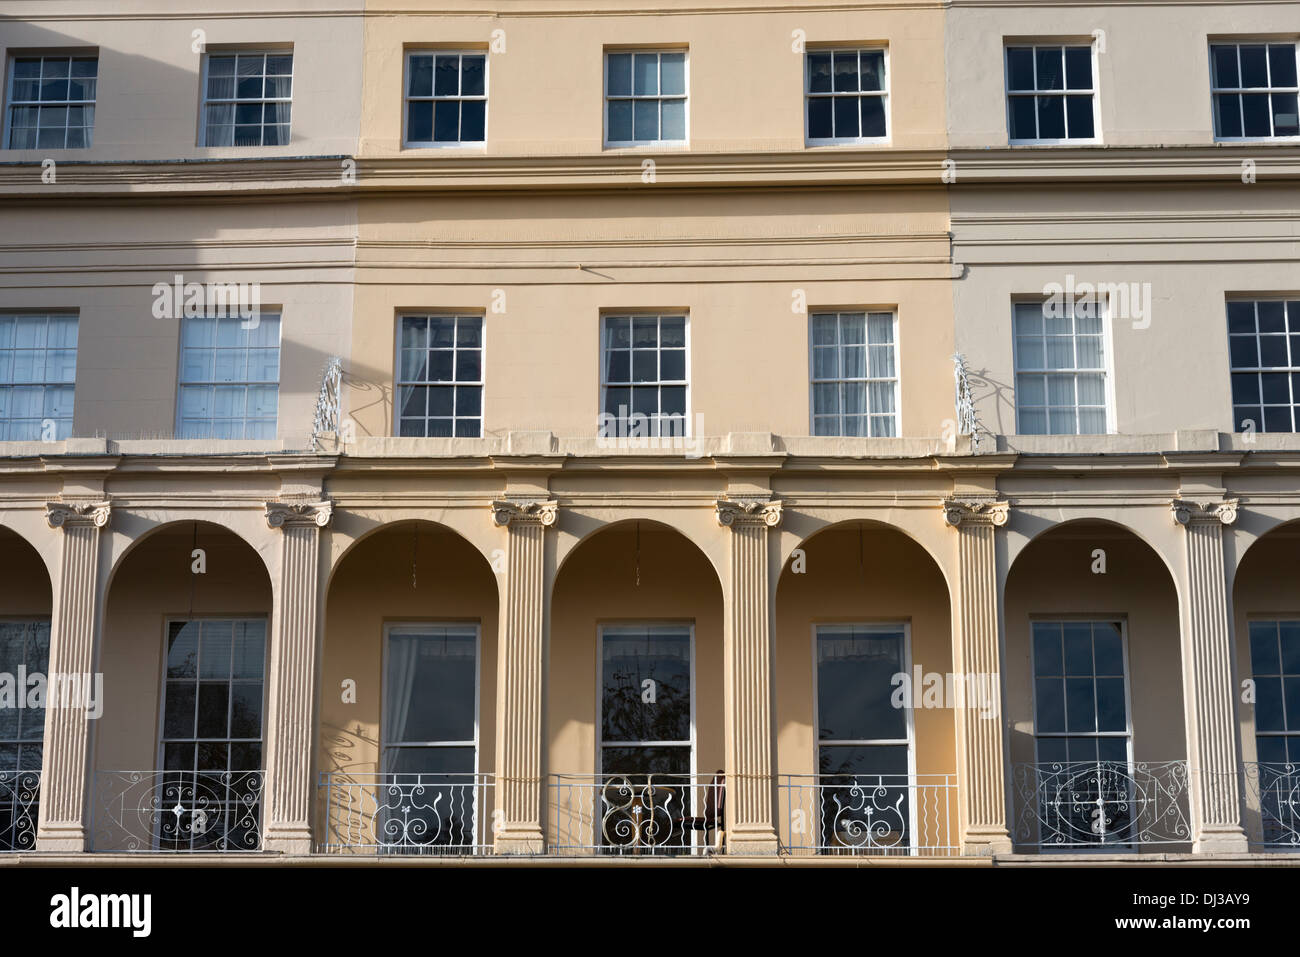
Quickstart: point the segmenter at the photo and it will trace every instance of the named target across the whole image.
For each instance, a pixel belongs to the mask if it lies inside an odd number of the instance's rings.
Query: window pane
[[[609,742],[689,741],[691,696],[690,673],[690,631],[666,626],[647,628],[623,626],[603,630],[601,658],[602,679],[601,728],[602,740]]]
[[[1222,88],[1235,88],[1239,86],[1239,79],[1237,59],[1237,50],[1235,45],[1212,45],[1211,50],[1214,86]]]
[[[901,630],[873,630],[858,626],[819,626],[817,630],[818,734],[820,740],[859,740],[906,739],[906,708],[895,708],[891,700],[896,684],[892,681],[893,675],[905,672],[904,637]]]
[[[1055,139],[1061,139],[1065,137],[1064,115],[1064,98],[1057,96],[1043,96],[1037,98],[1038,116],[1038,138],[1046,140]]]
[[[1297,87],[1296,49],[1294,44],[1271,44],[1268,48],[1268,53],[1270,76],[1270,85],[1275,88],[1282,87]]]
[[[1010,90],[1025,90],[1030,91],[1034,89],[1034,66],[1032,49],[1027,47],[1010,47],[1007,52],[1008,84]]]
[[[1037,90],[1059,90],[1064,88],[1063,73],[1062,49],[1058,47],[1040,48],[1035,49]]]
[[[629,100],[609,101],[609,128],[608,137],[611,142],[630,142],[633,138],[633,102]]]
[[[658,65],[658,55],[651,53],[636,53],[633,58],[633,93],[638,96],[647,95],[653,96],[659,94]]]
[[[1219,94],[1214,97],[1215,103],[1216,135],[1224,137],[1242,137],[1242,120],[1240,104],[1240,97],[1236,94]]]
[[[883,97],[865,96],[860,99],[861,117],[861,136],[866,137],[882,137],[886,135],[886,123]]]
[[[834,97],[834,137],[839,138],[857,138],[860,134],[860,118],[857,97]]]
[[[831,139],[834,135],[832,112],[832,99],[828,97],[818,97],[808,99],[808,135],[810,139]]]
[[[1076,138],[1089,139],[1094,137],[1093,104],[1091,97],[1071,96],[1066,98],[1066,117],[1069,138]]]
[[[1067,47],[1064,52],[1067,84],[1068,89],[1092,89],[1092,50],[1087,47]]]
[[[884,91],[884,83],[885,71],[883,51],[876,51],[864,50],[861,54],[861,90]]]
[[[1242,86],[1249,88],[1263,88],[1268,86],[1266,54],[1264,45],[1244,44],[1239,47]]]
[[[659,100],[633,100],[634,140],[645,142],[652,142],[659,139]]]
[[[631,95],[632,89],[632,58],[630,54],[622,53],[612,53],[607,56],[607,94],[613,96],[622,96]]]
[[[482,96],[485,91],[485,56],[462,56],[461,61],[461,96]]]
[[[475,737],[477,668],[476,633],[461,626],[405,626],[389,630],[385,681],[384,728],[385,744],[428,742],[473,741]]]
[[[666,53],[661,56],[661,93],[665,95],[685,95],[685,55],[681,53]]]
[[[412,55],[408,62],[408,95],[414,97],[427,97],[433,95],[433,57],[428,55]]]
[[[681,141],[686,139],[685,100],[665,100],[662,104],[662,139],[668,141]]]
[[[830,92],[832,88],[832,57],[830,53],[808,53],[808,74],[809,92]]]
[[[1037,138],[1035,97],[1029,96],[1015,96],[1010,99],[1010,138],[1020,140],[1031,140]]]

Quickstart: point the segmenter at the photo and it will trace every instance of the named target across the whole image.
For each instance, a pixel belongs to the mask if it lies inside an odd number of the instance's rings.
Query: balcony
[[[94,777],[90,824],[90,845],[95,852],[166,852],[183,853],[260,851],[261,802],[265,778],[264,771],[144,771],[97,771]]]
[[[467,856],[493,853],[491,825],[494,776],[489,774],[457,773],[371,773],[365,772],[322,772],[318,784],[324,811],[324,841],[318,846],[321,853],[344,854]]]
[[[657,857],[699,856],[722,851],[726,793],[722,774],[627,773],[594,775],[552,774],[548,788],[550,797],[548,851],[559,856],[604,855],[608,856]]]
[[[25,851],[35,849],[41,772],[33,770],[0,772],[0,852]]]
[[[1243,765],[1241,778],[1247,835],[1253,850],[1268,851],[1280,851],[1300,848],[1300,765],[1291,764],[1250,762]]]
[[[1188,806],[1188,773],[1186,761],[1154,762],[1121,762],[1091,761],[1015,765],[1013,773],[1013,788],[1016,802],[1013,842],[1020,847],[1054,850],[1129,851],[1157,845],[1189,845],[1192,839]]]
[[[781,775],[778,787],[782,843],[791,855],[869,855],[929,857],[959,854],[956,819],[957,799],[955,775],[941,774],[919,775],[866,774],[862,775]]]

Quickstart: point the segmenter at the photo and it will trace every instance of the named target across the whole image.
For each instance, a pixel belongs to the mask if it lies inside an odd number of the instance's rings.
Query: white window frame
[[[47,312],[37,311],[0,311],[0,323],[24,317],[40,317],[45,320],[46,332],[46,344],[38,350],[22,350],[40,352],[48,369],[50,351],[70,351],[74,353],[74,367],[72,382],[53,381],[46,372],[39,380],[30,382],[15,382],[11,373],[8,381],[0,381],[0,389],[39,388],[42,392],[42,410],[39,417],[43,433],[46,422],[58,423],[64,421],[65,417],[52,418],[45,414],[45,391],[54,388],[70,388],[72,392],[72,409],[66,417],[68,435],[59,435],[56,428],[55,441],[71,437],[75,425],[76,403],[76,364],[79,360],[80,342],[80,314],[76,310]],[[48,330],[51,319],[73,319],[77,336],[77,343],[70,350],[66,348],[53,350],[48,346]],[[17,417],[11,414],[12,408],[7,402],[5,413],[0,416],[0,425],[7,431],[10,425]],[[16,345],[0,349],[0,357],[8,353],[11,357],[19,351]],[[39,434],[35,439],[3,439],[7,441],[39,441],[43,437]]]
[[[19,105],[26,106],[56,105],[89,107],[94,110],[97,118],[97,104],[100,76],[100,52],[98,48],[88,50],[63,53],[40,50],[25,52],[14,52],[9,55],[6,66],[3,114],[0,118],[0,147],[4,150],[16,149],[20,151],[48,149],[77,150],[93,148],[94,142],[95,120],[86,128],[89,132],[88,142],[83,147],[66,147],[68,125],[63,124],[65,147],[14,147],[10,146],[11,126],[11,114],[14,107]],[[84,59],[93,56],[96,61],[96,99],[80,100],[48,101],[47,105],[39,101],[25,101],[15,102],[13,98],[16,59],[41,58],[43,66],[44,59]]]
[[[693,436],[691,373],[692,354],[691,347],[691,324],[690,313],[688,309],[674,310],[631,310],[617,309],[602,312],[599,317],[598,332],[598,422],[604,422],[606,388],[643,388],[653,385],[661,389],[664,385],[685,387],[684,429],[682,438],[689,438]],[[674,318],[681,316],[684,320],[684,377],[683,381],[657,379],[653,382],[609,385],[607,378],[607,352],[606,319],[655,317],[661,325],[663,317]],[[676,438],[674,434],[663,435],[662,426],[664,419],[661,402],[657,419],[659,432],[652,431],[649,437]],[[661,354],[663,348],[660,343],[656,351]],[[629,417],[633,411],[629,405]]]
[[[1300,87],[1268,87],[1264,88],[1222,87],[1215,86],[1215,76],[1213,48],[1219,45],[1232,45],[1237,47],[1238,80],[1241,81],[1240,45],[1291,45],[1296,58],[1297,81],[1300,85],[1300,40],[1295,35],[1266,37],[1254,36],[1210,38],[1207,43],[1206,50],[1210,88],[1210,110],[1211,130],[1215,142],[1268,143],[1300,143],[1300,133],[1288,136],[1245,136],[1244,110],[1242,114],[1242,137],[1220,136],[1216,116],[1216,96],[1222,94],[1241,93],[1269,94],[1270,98],[1269,120],[1270,130],[1275,127],[1271,105],[1271,93],[1296,93],[1298,105],[1300,105]],[[1266,52],[1266,65],[1271,77],[1271,67],[1268,63]]]
[[[626,620],[602,622],[597,625],[596,668],[596,743],[595,766],[597,778],[604,779],[603,755],[606,745],[623,748],[667,747],[683,747],[683,742],[679,740],[662,741],[658,740],[605,742],[603,736],[604,698],[604,640],[607,632],[645,631],[653,636],[656,629],[677,632],[684,630],[688,632],[690,696],[689,710],[690,724],[689,751],[689,772],[693,781],[698,771],[696,637],[694,620],[657,619],[653,620]],[[698,789],[691,788],[693,795]]]
[[[1003,47],[1004,89],[1005,111],[1009,145],[1049,145],[1072,146],[1102,145],[1104,139],[1100,106],[1099,60],[1096,42],[1064,39],[1016,40],[1004,38]],[[1093,116],[1093,136],[1086,138],[1077,137],[1053,138],[1012,138],[1012,99],[1029,98],[1035,100],[1035,131],[1039,130],[1036,103],[1039,96],[1055,96],[1080,98],[1086,94],[1090,96]],[[1037,52],[1039,48],[1061,49],[1062,53],[1062,89],[1058,91],[1051,90],[1037,91]],[[1065,72],[1064,51],[1068,48],[1088,48],[1090,52],[1090,71],[1092,84],[1089,90],[1071,90],[1063,84],[1069,83]],[[1035,69],[1035,91],[1011,90],[1009,53],[1011,48],[1031,48]],[[1068,134],[1068,113],[1063,104],[1063,120]]]
[[[294,92],[297,88],[296,71],[298,64],[294,48],[290,46],[286,48],[208,48],[204,50],[200,75],[199,126],[197,144],[200,149],[237,149],[241,150],[282,148],[292,144],[294,137],[293,108]],[[293,61],[289,75],[291,90],[290,97],[265,97],[265,88],[262,97],[257,100],[226,99],[210,100],[208,94],[209,60],[214,56],[223,57],[256,56],[289,56]],[[230,103],[235,110],[240,103],[255,103],[288,103],[290,107],[289,138],[285,143],[275,144],[240,145],[233,142],[228,146],[207,146],[207,106]],[[259,124],[264,141],[266,123]],[[232,127],[236,125],[232,112]],[[238,73],[236,72],[236,94]]]
[[[190,317],[181,317],[178,340],[175,434],[177,438],[183,438],[185,419],[183,403],[183,391],[186,386],[201,386],[222,387],[241,386],[245,388],[245,411],[243,417],[246,428],[248,424],[247,390],[251,387],[273,385],[276,389],[276,404],[275,435],[279,434],[280,425],[279,404],[283,374],[283,345],[284,323],[283,309],[277,307],[262,307],[259,312],[259,324],[274,316],[278,324],[276,348],[277,356],[277,376],[274,383],[262,380],[253,381],[247,377],[247,367],[245,367],[245,378],[239,381],[219,382],[214,380],[204,381],[186,381],[184,376],[185,348],[185,324]],[[270,441],[270,439],[235,438],[231,439],[216,439],[211,435],[205,438],[219,441]],[[208,348],[215,354],[218,348],[215,344]],[[204,441],[205,437],[192,437],[193,441]],[[245,352],[253,348],[270,348],[245,346]],[[209,416],[214,425],[217,416]],[[206,316],[192,318],[215,318]]]
[[[270,689],[271,620],[269,615],[238,613],[193,613],[187,615],[175,614],[165,615],[163,620],[156,732],[156,759],[154,779],[160,787],[169,772],[165,770],[165,721],[167,700],[169,637],[172,624],[205,621],[222,621],[234,623],[255,621],[263,624],[262,700],[260,735],[261,757],[259,769],[228,773],[260,775],[264,789],[257,809],[259,832],[266,824],[265,778],[268,765],[268,744]],[[150,837],[153,851],[162,851],[161,830],[155,818]],[[224,740],[228,747],[231,742],[243,742],[249,739],[172,739],[172,743],[193,740],[196,750],[200,741]],[[205,680],[197,674],[193,680],[196,687]],[[229,720],[232,697],[228,702],[227,722]],[[195,708],[196,732],[198,701],[196,694]],[[232,680],[228,677],[225,682],[229,689]],[[190,769],[189,774],[205,773]],[[234,679],[246,682],[252,679]]]
[[[813,739],[812,744],[812,766],[817,782],[821,780],[820,753],[823,743],[817,728],[820,718],[820,693],[818,650],[819,630],[824,629],[843,628],[875,633],[891,634],[901,631],[903,635],[904,673],[911,676],[913,672],[911,621],[847,621],[826,620],[812,622],[810,628],[811,638]],[[907,770],[907,788],[909,812],[908,833],[908,855],[917,855],[920,850],[917,827],[918,784],[916,768],[916,747],[915,718],[913,702],[908,700],[905,709],[906,738],[900,739],[830,739],[829,746],[868,747],[891,747],[906,746],[908,755]],[[820,812],[820,801],[817,802],[815,814]],[[821,827],[819,820],[814,827]],[[914,695],[920,690],[913,688]]]
[[[885,145],[890,144],[893,130],[890,87],[891,73],[889,44],[843,45],[828,44],[809,47],[805,49],[803,60],[803,91],[802,102],[805,145],[809,147],[855,145]],[[886,129],[884,137],[846,137],[812,138],[809,131],[809,107],[811,99],[834,99],[838,96],[843,97],[853,96],[858,99],[869,96],[882,99]],[[834,92],[814,93],[810,90],[811,82],[811,68],[810,57],[815,54],[832,54],[854,52],[860,55],[865,52],[883,52],[883,82],[881,91],[859,91],[855,93],[846,92],[838,94]]]
[[[902,436],[901,371],[898,310],[894,308],[832,309],[811,308],[807,309],[809,372],[808,412],[809,435],[813,437],[870,438],[896,438]],[[866,395],[869,406],[870,384],[886,382],[891,380],[870,377],[869,319],[873,315],[890,314],[892,321],[893,374],[894,436],[871,436],[870,431],[870,420],[873,414],[869,407],[866,411],[868,434],[856,436],[843,432],[844,413],[842,400],[839,416],[840,431],[831,436],[819,435],[816,430],[815,393],[817,385],[853,383],[860,382],[867,386]],[[864,315],[864,330],[865,370],[868,374],[862,378],[850,378],[816,379],[815,374],[815,354],[814,319],[820,316],[836,315],[838,332],[840,318],[846,315],[854,315],[860,312]],[[836,343],[837,360],[841,357],[842,344]]]
[[[1247,653],[1249,660],[1251,678],[1258,684],[1258,679],[1276,677],[1280,680],[1291,675],[1287,672],[1281,658],[1281,647],[1278,648],[1279,662],[1279,670],[1277,674],[1262,674],[1257,670],[1251,653],[1250,626],[1257,623],[1266,623],[1273,626],[1280,642],[1280,624],[1300,624],[1300,616],[1295,613],[1261,613],[1249,615],[1247,623]],[[1254,733],[1256,762],[1260,764],[1277,762],[1263,762],[1259,757],[1259,738],[1275,738],[1294,739],[1300,745],[1300,715],[1293,716],[1287,713],[1284,686],[1282,702],[1284,729],[1263,731],[1259,728],[1257,720],[1252,721]],[[1293,764],[1300,766],[1300,762],[1285,762]]]
[[[658,149],[682,149],[689,146],[691,137],[691,93],[690,48],[665,46],[631,48],[605,47],[602,51],[601,67],[602,75],[602,144],[605,149],[649,148]],[[683,93],[680,97],[674,94],[665,96],[661,92],[652,96],[618,95],[614,96],[615,101],[645,99],[652,99],[660,103],[659,132],[663,133],[662,116],[662,101],[667,100],[681,99],[683,103],[684,121],[683,140],[611,140],[609,119],[611,98],[608,90],[609,68],[609,55],[614,54],[654,54],[659,56],[679,53],[683,55]],[[633,61],[633,76],[635,76],[635,61]],[[659,64],[660,77],[662,73],[661,60]]]
[[[477,436],[455,436],[456,419],[472,417],[456,415],[453,407],[451,436],[409,436],[405,438],[483,438],[486,434],[486,410],[487,322],[485,313],[472,310],[439,310],[404,310],[398,312],[395,330],[395,345],[393,411],[393,437],[401,437],[401,420],[400,389],[405,386],[442,387],[476,386],[480,388],[479,432]],[[478,381],[440,380],[413,381],[402,378],[402,322],[409,318],[476,319],[480,320],[480,365]],[[461,350],[453,343],[453,377],[455,373],[455,354]],[[425,423],[431,418],[428,414],[426,406]]]
[[[1101,310],[1101,337],[1103,352],[1103,365],[1100,371],[1105,378],[1106,428],[1104,432],[1088,432],[1060,433],[1046,432],[1024,433],[1020,431],[1021,404],[1017,378],[1021,373],[1018,339],[1015,320],[1017,306],[1041,304],[1045,301],[1042,296],[1013,299],[1011,331],[1013,358],[1013,396],[1015,404],[1017,435],[1036,435],[1057,437],[1065,435],[1108,435],[1116,433],[1116,403],[1114,377],[1114,353],[1110,302],[1099,295],[1095,297],[1096,308]],[[1097,369],[1081,369],[1076,366],[1070,369],[1053,370],[1049,369],[1023,370],[1025,375],[1071,375],[1076,377],[1074,406],[1076,430],[1078,425],[1077,378],[1079,374],[1097,374]],[[1053,407],[1048,405],[1031,407],[1047,410]],[[1071,338],[1077,340],[1078,333],[1074,331]],[[1050,411],[1047,423],[1050,429]],[[1077,309],[1077,304],[1070,308]]]
[[[1296,387],[1296,377],[1300,375],[1300,354],[1292,349],[1292,334],[1288,331],[1280,334],[1287,344],[1290,364],[1286,366],[1266,366],[1262,365],[1261,335],[1275,335],[1259,332],[1259,305],[1268,301],[1283,304],[1285,318],[1289,328],[1290,310],[1287,304],[1300,301],[1300,293],[1290,297],[1269,295],[1255,296],[1228,296],[1225,302],[1225,328],[1228,339],[1229,377],[1229,402],[1232,414],[1234,433],[1238,426],[1235,400],[1232,394],[1232,376],[1240,374],[1285,374],[1288,378],[1292,427],[1289,431],[1270,430],[1265,427],[1264,410],[1269,407],[1277,407],[1278,403],[1264,403],[1260,381],[1260,400],[1255,407],[1261,410],[1260,421],[1256,423],[1255,432],[1282,435],[1300,433],[1300,391]],[[1255,318],[1255,332],[1250,336],[1256,342],[1256,354],[1261,358],[1255,367],[1237,367],[1232,360],[1232,343],[1234,339],[1247,337],[1246,333],[1232,333],[1227,311],[1231,303],[1248,303],[1253,307]]]
[[[1134,765],[1134,733],[1131,688],[1131,661],[1126,617],[1121,615],[1071,614],[1037,614],[1029,617],[1030,693],[1029,698],[1034,752],[1034,781],[1035,801],[1039,800],[1038,769],[1044,765],[1039,755],[1039,737],[1056,738],[1126,738],[1126,762],[1131,771]],[[1037,674],[1034,647],[1033,628],[1036,623],[1056,624],[1087,623],[1094,626],[1098,624],[1119,624],[1123,661],[1124,697],[1126,713],[1126,729],[1122,732],[1040,732],[1037,723]],[[1112,844],[1098,842],[1096,847],[1073,844],[1058,848],[1044,847],[1043,852],[1126,853],[1137,853],[1140,849],[1137,841]],[[1094,664],[1094,708],[1096,692],[1096,677]],[[1040,808],[1037,826],[1042,827]]]
[[[451,49],[426,48],[412,48],[405,51],[403,61],[402,94],[402,147],[409,149],[441,149],[485,151],[489,136],[490,68],[491,55],[488,49],[459,48]],[[427,97],[421,96],[412,98],[410,94],[411,57],[416,56],[453,56],[461,57],[468,56],[481,56],[484,61],[484,89],[482,95],[466,95],[459,93],[453,96],[432,94]],[[409,139],[409,106],[412,101],[432,103],[436,113],[436,103],[440,101],[453,102],[482,101],[484,105],[484,131],[482,140],[428,141]],[[458,114],[458,136],[460,130]]]
[[[385,750],[391,747],[428,748],[464,748],[472,746],[474,755],[474,776],[480,774],[482,646],[482,633],[481,622],[474,620],[443,619],[439,620],[394,620],[384,622],[381,668],[381,688],[378,766],[382,776]],[[475,655],[474,682],[474,727],[472,740],[412,741],[392,742],[384,721],[389,693],[389,656],[391,636],[396,632],[420,633],[435,628],[456,629],[473,632]],[[473,835],[478,835],[477,818],[480,810],[476,803]],[[431,774],[443,772],[417,772]]]

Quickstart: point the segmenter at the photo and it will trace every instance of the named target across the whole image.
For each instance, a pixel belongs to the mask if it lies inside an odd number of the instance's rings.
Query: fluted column
[[[111,521],[111,506],[108,502],[47,503],[46,516],[51,529],[62,529],[62,549],[52,618],[48,667],[49,675],[88,676],[92,674],[99,622],[97,618],[100,531]],[[86,707],[51,707],[46,709],[43,742],[43,759],[36,847],[41,851],[79,851],[88,850],[87,813],[90,727]]]
[[[992,499],[948,500],[944,502],[944,520],[958,535],[958,562],[953,608],[953,667],[957,689],[989,688],[998,696],[997,707],[990,709],[964,695],[955,708],[957,764],[959,788],[959,825],[963,855],[988,855],[1011,852],[1005,791],[1005,764],[1002,725],[999,619],[995,531],[1008,523],[1009,503]]]
[[[1171,506],[1175,521],[1185,529],[1187,580],[1183,591],[1180,629],[1193,841],[1194,853],[1245,853],[1249,848],[1242,824],[1238,773],[1239,761],[1232,664],[1232,630],[1229,618],[1223,548],[1223,527],[1237,521],[1237,500],[1198,502],[1175,500]]]
[[[782,521],[782,502],[768,498],[728,498],[715,503],[719,524],[731,529],[729,578],[724,605],[724,666],[727,757],[727,847],[730,854],[762,855],[778,853],[778,840],[775,825],[773,658],[771,619],[771,593],[768,574],[768,531]]]
[[[542,771],[546,592],[544,580],[544,531],[555,524],[558,511],[556,501],[495,501],[491,505],[494,524],[507,530],[505,581],[500,593],[500,630],[497,708],[495,851],[499,854],[535,854],[544,851],[542,819]]]
[[[263,849],[290,854],[308,854],[313,849],[310,816],[312,792],[311,774],[314,736],[314,697],[317,680],[319,645],[317,629],[320,530],[331,522],[332,503],[322,502],[266,502],[266,519],[270,527],[281,529],[281,560],[271,640],[271,667],[267,730]]]

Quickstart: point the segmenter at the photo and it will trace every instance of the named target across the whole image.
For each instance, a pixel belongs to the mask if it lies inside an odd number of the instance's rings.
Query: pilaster
[[[957,687],[989,687],[1001,696],[1001,681],[996,546],[996,530],[1008,524],[1009,503],[992,497],[943,500],[944,523],[957,530],[958,557],[953,610],[953,666]],[[961,700],[955,710],[959,796],[959,827],[963,855],[988,855],[1011,852],[1005,789],[1006,776],[1001,701],[992,715],[971,700]]]
[[[332,503],[328,501],[266,502],[267,526],[281,531],[281,560],[271,640],[270,689],[268,707],[263,849],[289,854],[307,854],[312,851],[311,814],[315,705],[319,649],[317,615],[319,579],[320,532],[332,518]]]
[[[97,638],[100,532],[110,524],[112,509],[110,502],[70,501],[46,504],[46,517],[50,528],[62,531],[62,549],[52,617],[48,665],[49,675],[92,675]],[[36,845],[38,851],[76,852],[88,850],[87,817],[90,745],[89,718],[85,707],[50,707],[46,709],[43,742],[43,760]]]
[[[769,530],[778,526],[782,518],[782,502],[769,496],[732,496],[716,501],[717,522],[730,530],[730,567],[724,605],[724,664],[727,758],[727,847],[730,854],[751,855],[777,854],[779,846],[775,823],[773,652],[768,552]]]
[[[494,847],[497,854],[541,854],[545,843],[542,822],[542,773],[546,603],[545,570],[545,531],[557,521],[558,503],[542,499],[514,499],[491,502],[492,521],[507,532],[505,579],[500,601],[501,641],[498,658],[496,807],[499,813],[495,828]]]
[[[1239,760],[1232,663],[1232,640],[1224,559],[1223,528],[1237,521],[1237,499],[1193,501],[1179,498],[1171,503],[1173,518],[1185,531],[1186,581],[1182,590],[1181,638],[1193,853],[1244,853],[1249,849],[1241,818]]]

